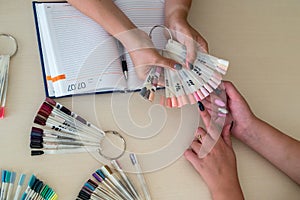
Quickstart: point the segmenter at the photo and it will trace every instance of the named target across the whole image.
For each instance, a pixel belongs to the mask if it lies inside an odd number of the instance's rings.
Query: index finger
[[[207,109],[204,108],[204,106],[201,101],[198,101],[198,105],[200,110],[200,115],[205,126],[207,128],[209,127],[211,119],[211,117]],[[202,107],[203,106],[202,110],[200,107]]]

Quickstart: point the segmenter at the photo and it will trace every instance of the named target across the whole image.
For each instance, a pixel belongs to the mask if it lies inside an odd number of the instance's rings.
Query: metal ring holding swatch
[[[123,156],[126,150],[127,144],[126,146],[126,141],[123,136],[116,131],[108,130],[103,132],[105,132],[105,134],[111,134],[119,137],[123,143],[123,149],[122,151],[118,156],[112,157],[105,155],[103,153],[101,149],[98,149],[98,154],[99,152],[100,156],[104,157],[105,159],[112,160],[116,160]]]
[[[12,52],[8,54],[11,58],[12,57],[17,53],[18,49],[18,45],[17,41],[12,35],[3,33],[0,33],[0,38],[3,37],[5,37],[11,40],[12,42],[13,40],[14,50]],[[0,53],[1,55],[1,51]]]
[[[149,37],[152,38],[152,32],[153,32],[155,28],[162,28],[166,30],[167,30],[167,31],[169,35],[171,40],[173,40],[173,37],[171,33],[170,29],[163,25],[156,25],[152,27],[149,33]]]

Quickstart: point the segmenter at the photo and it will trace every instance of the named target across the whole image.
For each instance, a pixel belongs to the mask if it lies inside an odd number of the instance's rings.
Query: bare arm
[[[187,50],[187,61],[186,65],[192,67],[189,65],[193,64],[196,57],[197,50],[200,50],[204,52],[208,52],[208,45],[204,38],[189,24],[187,19],[188,15],[192,2],[192,0],[166,0],[165,5],[165,24],[168,28],[172,30],[175,37],[178,41],[186,46]]]
[[[236,137],[249,146],[268,160],[292,179],[300,185],[300,142],[292,138],[271,126],[262,120],[255,118],[246,132],[242,134],[235,134]],[[233,131],[234,134],[234,128]]]
[[[118,37],[120,33],[128,31],[134,29],[136,29],[136,27],[124,13],[114,4],[112,0],[84,0],[86,1],[78,0],[68,0],[69,3],[73,6],[79,10],[84,14],[91,18],[99,24],[108,32],[115,37]],[[121,42],[125,45],[127,44],[126,40],[121,38],[117,38],[123,41]]]
[[[155,48],[152,42],[147,33],[137,28],[123,12],[116,6],[112,0],[68,0],[69,3],[83,13],[91,18],[104,28],[108,32],[120,41],[124,46],[128,52],[134,64],[136,71],[140,79],[145,79],[150,69],[150,66],[155,65],[163,67],[171,68],[175,68],[182,65],[172,60],[161,56]]]
[[[274,165],[281,170],[297,183],[300,184],[300,142],[286,135],[265,122],[257,118],[251,111],[244,98],[240,95],[236,89],[231,83],[225,82],[225,86],[228,97],[228,105],[231,111],[233,117],[234,123],[232,131],[233,135],[240,140],[249,146],[268,160]]]

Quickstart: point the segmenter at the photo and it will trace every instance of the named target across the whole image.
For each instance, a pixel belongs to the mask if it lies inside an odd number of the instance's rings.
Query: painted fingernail
[[[229,131],[231,131],[233,127],[234,123],[234,121],[232,121],[230,127]]]
[[[194,67],[193,64],[192,65],[189,61],[188,63],[188,66],[190,70],[193,70]]]
[[[177,62],[174,66],[175,69],[177,70],[181,70],[182,69],[182,65],[178,63]]]
[[[215,94],[219,96],[222,92],[219,88],[216,88],[215,90],[214,88],[214,92],[217,93]]]
[[[198,106],[200,110],[200,111],[204,111],[205,109],[204,105],[199,101],[198,102]]]
[[[229,113],[227,109],[225,108],[218,108],[218,111],[223,114],[225,114],[225,115]]]
[[[214,101],[216,105],[221,106],[219,107],[224,107],[227,105],[220,99],[215,99],[215,101]]]

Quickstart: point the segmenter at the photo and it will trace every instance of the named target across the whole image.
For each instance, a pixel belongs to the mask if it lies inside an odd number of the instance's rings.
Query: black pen
[[[128,71],[127,64],[125,56],[124,47],[121,43],[121,42],[117,40],[117,44],[120,56],[120,57],[122,68],[123,73],[126,80],[128,79]]]

